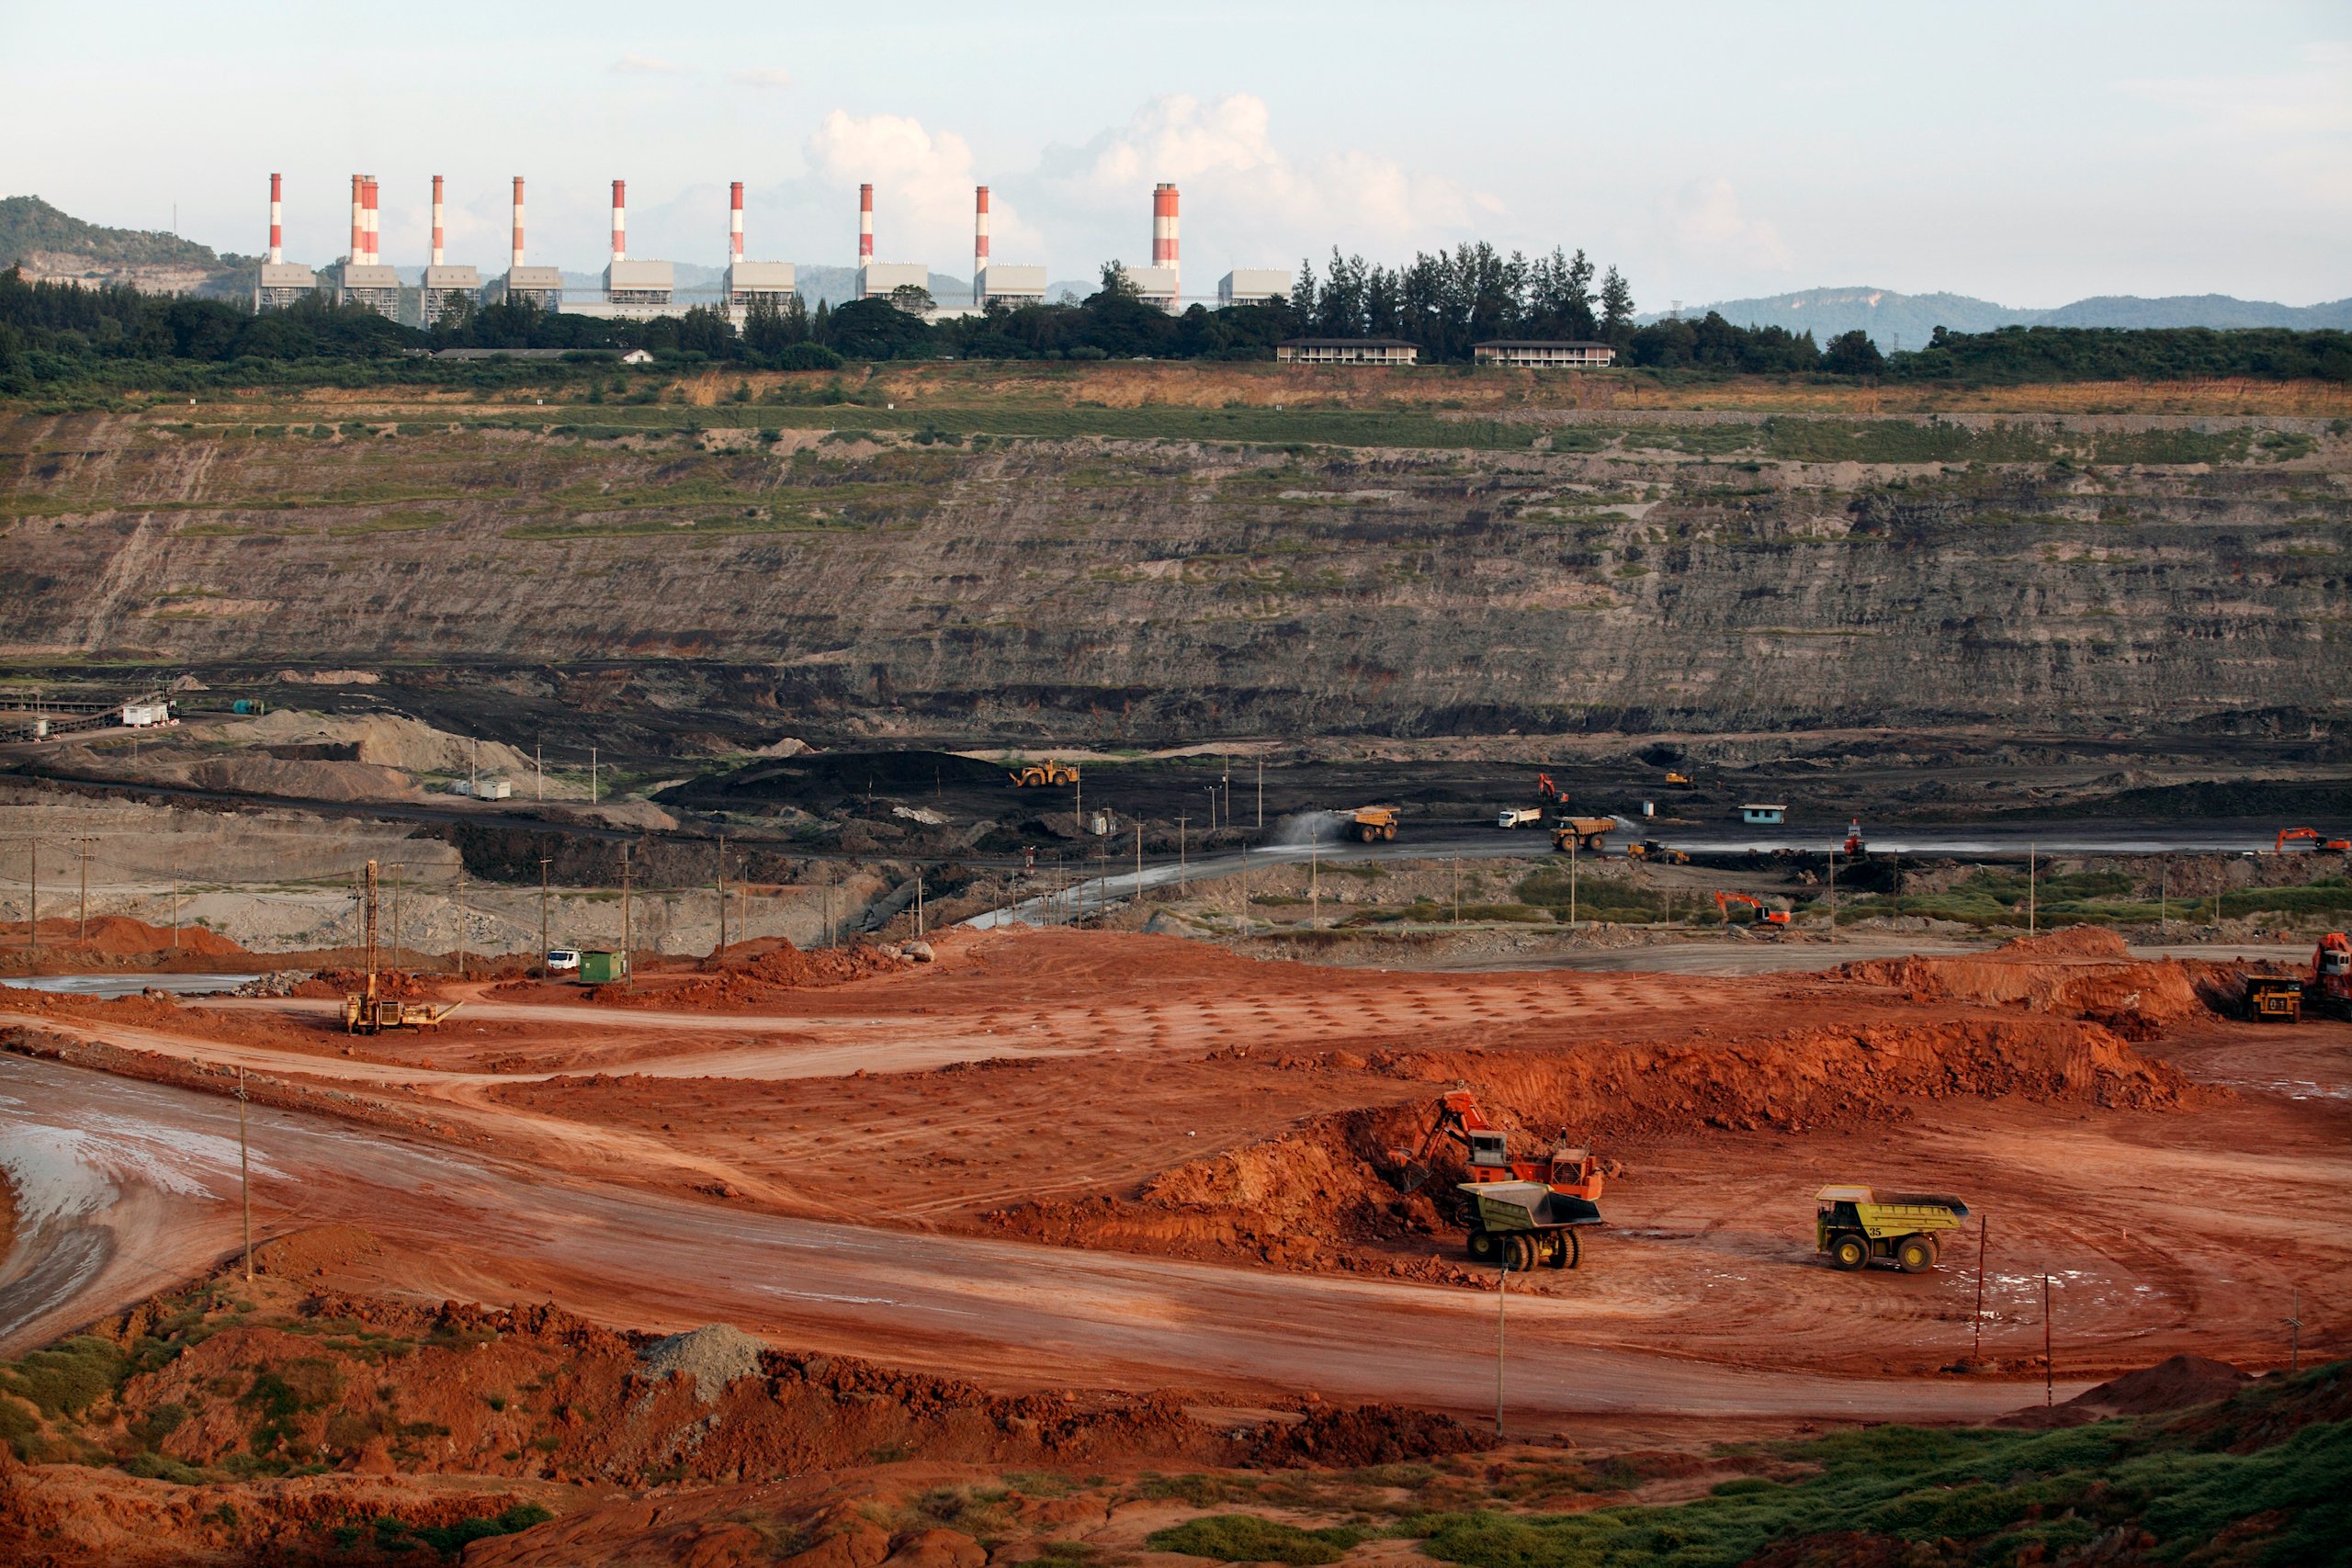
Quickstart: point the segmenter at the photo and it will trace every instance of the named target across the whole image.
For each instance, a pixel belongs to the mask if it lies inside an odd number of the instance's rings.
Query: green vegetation
[[[496,1515],[466,1518],[447,1526],[411,1525],[393,1516],[379,1516],[373,1522],[376,1548],[385,1552],[404,1552],[419,1547],[430,1548],[445,1559],[456,1559],[472,1541],[520,1532],[552,1518],[552,1513],[538,1505],[526,1503],[511,1506]]]
[[[1334,1528],[1309,1529],[1245,1513],[1199,1517],[1180,1526],[1153,1532],[1145,1542],[1150,1549],[1230,1562],[1277,1562],[1298,1565],[1334,1563],[1363,1539],[1361,1531]]]

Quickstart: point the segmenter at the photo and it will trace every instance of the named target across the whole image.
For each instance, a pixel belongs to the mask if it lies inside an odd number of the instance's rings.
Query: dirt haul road
[[[549,1182],[496,1162],[451,1156],[319,1118],[266,1109],[252,1114],[259,1230],[348,1222],[438,1254],[439,1272],[401,1281],[402,1294],[496,1300],[548,1295],[576,1311],[618,1324],[677,1326],[727,1320],[783,1344],[1034,1386],[1203,1387],[1266,1392],[1312,1387],[1328,1398],[1398,1400],[1441,1408],[1484,1409],[1492,1377],[1493,1298],[1411,1286],[1264,1273],[956,1237],[931,1237],[749,1214],[577,1182]],[[0,1148],[28,1208],[0,1285],[16,1350],[126,1293],[210,1261],[236,1246],[235,1108],[217,1098],[15,1057],[0,1059]],[[2019,1403],[2014,1383],[1943,1384],[1756,1372],[1584,1342],[1574,1303],[1528,1299],[1511,1303],[1510,1408],[1526,1420],[1635,1410],[1732,1417],[1952,1418],[1989,1415]]]

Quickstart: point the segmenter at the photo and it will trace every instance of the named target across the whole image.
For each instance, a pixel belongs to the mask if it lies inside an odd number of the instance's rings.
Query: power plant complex
[[[409,309],[399,273],[380,255],[379,181],[371,174],[352,175],[350,242],[346,255],[323,274],[284,259],[282,175],[270,175],[270,241],[253,294],[255,310],[281,309],[315,295],[429,326],[478,303],[519,303],[551,311],[629,321],[680,315],[698,305],[720,311],[739,327],[762,301],[781,306],[797,293],[796,266],[789,262],[746,259],[743,182],[729,186],[728,267],[718,297],[683,299],[672,262],[629,255],[627,243],[626,181],[611,182],[610,255],[594,296],[570,297],[560,269],[525,264],[525,178],[513,177],[511,252],[507,270],[485,282],[476,267],[447,261],[444,176],[432,175],[430,260]],[[855,299],[883,299],[934,317],[1045,302],[1048,283],[1045,265],[998,263],[990,254],[990,187],[975,187],[971,304],[941,308],[932,299],[928,263],[878,261],[875,250],[876,186],[860,185]],[[1178,187],[1163,181],[1152,192],[1150,265],[1119,269],[1139,299],[1173,313],[1182,310]],[[1280,268],[1235,268],[1201,302],[1220,308],[1263,302],[1288,293],[1291,280]]]

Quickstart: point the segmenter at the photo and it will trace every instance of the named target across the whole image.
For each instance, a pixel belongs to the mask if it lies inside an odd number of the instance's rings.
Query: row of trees
[[[791,370],[831,369],[850,359],[1270,359],[1279,343],[1296,336],[1396,337],[1418,344],[1427,363],[1466,363],[1476,342],[1497,337],[1596,339],[1616,345],[1621,363],[1661,371],[1827,376],[1983,383],[2228,377],[2352,381],[2352,334],[2335,332],[2008,328],[1976,335],[1937,331],[1925,349],[1887,358],[1858,330],[1818,345],[1810,333],[1735,325],[1718,314],[1635,326],[1631,289],[1613,267],[1599,277],[1582,252],[1529,259],[1476,244],[1388,269],[1335,253],[1321,274],[1304,266],[1289,296],[1261,304],[1171,315],[1140,299],[1114,265],[1086,299],[926,321],[927,297],[830,305],[755,304],[740,332],[721,311],[705,307],[647,321],[617,321],[513,305],[467,306],[428,330],[401,326],[363,308],[311,300],[258,315],[238,303],[25,281],[15,269],[0,274],[0,395],[28,395],[44,386],[194,386],[198,380],[511,379],[520,367],[458,368],[420,355],[447,347],[563,349],[599,353],[643,348],[665,360]]]

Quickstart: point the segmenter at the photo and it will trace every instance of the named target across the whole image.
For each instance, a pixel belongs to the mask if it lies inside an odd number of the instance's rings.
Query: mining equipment
[[[1754,910],[1753,928],[1786,929],[1792,923],[1789,910],[1769,908],[1762,899],[1748,894],[1718,890],[1713,896],[1721,917],[1726,925],[1730,924],[1729,908],[1735,905],[1744,905]]]
[[[1828,1256],[1838,1269],[1860,1270],[1874,1260],[1892,1262],[1906,1273],[1920,1273],[1936,1265],[1939,1255],[1939,1234],[1958,1229],[1969,1212],[1966,1204],[1953,1196],[1893,1192],[1881,1199],[1867,1186],[1831,1185],[1816,1192],[1816,1253]]]
[[[1859,824],[1859,818],[1849,820],[1849,834],[1842,846],[1842,852],[1850,859],[1863,858],[1866,851],[1866,844]]]
[[[1076,765],[1065,764],[1050,759],[1041,762],[1031,762],[1007,773],[1011,783],[1015,788],[1076,785],[1080,779],[1080,770]]]
[[[1454,1184],[1463,1198],[1468,1257],[1477,1263],[1501,1263],[1517,1271],[1541,1265],[1556,1269],[1577,1269],[1581,1258],[1577,1228],[1602,1223],[1596,1202],[1606,1179],[1623,1176],[1623,1167],[1598,1159],[1588,1149],[1563,1146],[1538,1159],[1514,1159],[1509,1152],[1507,1134],[1485,1118],[1473,1092],[1461,1089],[1441,1096],[1435,1119],[1417,1147],[1388,1150],[1396,1169],[1391,1180],[1406,1194],[1419,1190],[1434,1174],[1430,1161],[1442,1140],[1460,1145],[1469,1179]]]
[[[1668,847],[1655,839],[1645,839],[1639,842],[1626,846],[1625,853],[1628,858],[1654,864],[1689,865],[1691,858],[1687,852]]]
[[[2310,979],[2304,989],[2304,999],[2315,1011],[2352,1020],[2352,939],[2343,932],[2331,932],[2323,936],[2315,948]]]
[[[2244,1007],[2247,1020],[2255,1021],[2295,1022],[2301,1019],[2304,984],[2300,978],[2267,975],[2245,976]]]
[[[345,994],[343,1011],[345,1032],[372,1035],[390,1029],[435,1029],[462,1004],[454,1002],[444,1005],[402,1000],[380,995],[377,956],[379,895],[379,863],[371,860],[366,863],[363,897],[363,937],[365,959],[365,982],[363,991]]]
[[[2324,838],[2317,829],[2308,827],[2281,829],[2275,840],[2274,852],[2284,852],[2291,842],[2308,842],[2312,851],[2342,853],[2352,852],[2352,840]]]
[[[1665,773],[1664,782],[1667,786],[1688,789],[1693,787],[1693,782],[1690,776],[1682,773],[1670,771]]]
[[[1557,786],[1552,776],[1546,772],[1538,773],[1536,783],[1536,797],[1539,803],[1565,805],[1568,798],[1567,794]]]
[[[1507,829],[1541,825],[1544,814],[1542,807],[1505,807],[1498,814],[1497,828]]]
[[[1399,812],[1396,807],[1386,806],[1374,806],[1357,808],[1349,818],[1349,830],[1360,842],[1368,843],[1395,840],[1397,836]]]
[[[1615,818],[1561,816],[1554,818],[1552,824],[1553,843],[1556,851],[1566,852],[1573,846],[1583,851],[1596,852],[1605,850],[1605,837],[1618,826]]]

